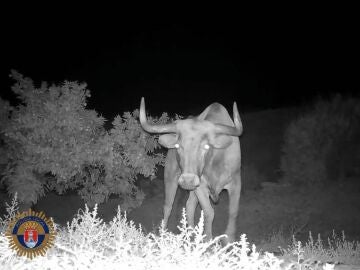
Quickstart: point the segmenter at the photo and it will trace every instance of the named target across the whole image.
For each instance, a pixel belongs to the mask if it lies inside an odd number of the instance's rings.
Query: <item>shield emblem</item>
[[[24,233],[24,241],[25,245],[29,248],[34,248],[36,245],[38,241],[38,234],[37,230],[33,229],[26,229]]]

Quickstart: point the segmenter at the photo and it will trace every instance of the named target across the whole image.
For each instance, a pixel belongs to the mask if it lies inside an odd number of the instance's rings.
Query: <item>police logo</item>
[[[33,211],[30,209],[22,213],[17,214],[10,222],[7,230],[6,235],[9,239],[10,243],[10,247],[16,251],[18,255],[22,256],[26,256],[31,259],[39,255],[44,256],[47,250],[53,245],[56,233],[54,227],[52,220],[46,218],[43,212],[38,213]]]

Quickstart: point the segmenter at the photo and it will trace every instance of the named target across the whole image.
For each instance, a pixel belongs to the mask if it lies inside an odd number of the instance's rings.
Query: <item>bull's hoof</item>
[[[220,242],[223,247],[227,246],[230,242],[228,236],[226,235],[222,235],[224,236],[220,237]]]

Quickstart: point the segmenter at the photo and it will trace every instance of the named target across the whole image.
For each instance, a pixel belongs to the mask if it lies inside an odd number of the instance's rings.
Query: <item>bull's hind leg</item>
[[[227,227],[225,233],[228,237],[228,241],[232,243],[235,239],[236,227],[236,222],[238,213],[241,187],[240,175],[238,175],[239,179],[234,179],[234,181],[230,183],[228,187],[225,188],[228,190],[229,200],[229,214]]]

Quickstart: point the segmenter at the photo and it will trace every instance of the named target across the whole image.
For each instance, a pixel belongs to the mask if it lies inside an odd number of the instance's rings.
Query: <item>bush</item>
[[[5,235],[8,223],[15,217],[14,211],[17,207],[17,202],[15,197],[9,206],[7,204],[7,214],[4,219],[0,216],[0,264],[5,269],[165,269],[289,269],[337,269],[338,264],[345,269],[357,268],[360,262],[360,242],[346,240],[344,232],[340,238],[334,232],[326,247],[319,237],[315,242],[310,232],[308,242],[303,244],[293,237],[293,242],[286,248],[281,248],[282,254],[279,258],[270,253],[258,251],[255,245],[250,245],[245,234],[241,235],[238,241],[222,246],[221,241],[222,235],[210,241],[205,241],[203,233],[204,217],[202,211],[198,225],[194,228],[187,226],[185,211],[184,210],[179,228],[180,234],[174,234],[168,231],[162,226],[157,233],[144,234],[140,226],[135,226],[134,222],[127,219],[126,212],[121,212],[119,207],[116,215],[108,224],[97,216],[97,205],[91,210],[85,205],[85,210],[79,210],[77,215],[64,228],[55,224],[56,235],[54,244],[44,256],[38,256],[32,259],[22,256],[16,256],[16,252],[9,248],[9,240]]]
[[[6,125],[1,125],[1,130],[9,159],[4,175],[4,180],[9,193],[13,195],[17,192],[19,201],[26,203],[35,203],[45,191],[55,189],[59,194],[68,189],[76,189],[89,205],[103,202],[112,194],[118,194],[122,199],[122,209],[128,209],[140,205],[145,195],[133,184],[137,175],[141,174],[147,177],[155,175],[156,165],[163,163],[165,157],[153,151],[159,146],[155,136],[151,136],[143,131],[138,121],[138,111],[124,113],[123,117],[117,116],[113,122],[113,128],[108,132],[104,127],[105,119],[94,110],[86,109],[87,100],[90,96],[90,91],[86,88],[86,84],[65,81],[62,85],[53,85],[49,87],[43,82],[40,88],[35,88],[31,79],[25,78],[14,70],[11,77],[17,81],[11,89],[21,101],[20,105],[15,108],[11,108]],[[168,120],[168,116],[164,114],[158,119],[150,119],[150,121],[163,123]]]
[[[10,114],[12,110],[12,108],[8,102],[0,98],[0,189],[4,188],[3,187],[2,174],[9,160],[8,152],[4,141],[4,134],[2,133],[6,128],[9,124],[10,122],[9,117],[10,119]]]
[[[244,234],[238,241],[223,247],[220,243],[220,237],[205,242],[203,232],[204,217],[202,212],[199,224],[194,228],[188,227],[184,210],[178,235],[168,232],[164,227],[160,227],[159,233],[144,234],[141,227],[137,228],[132,221],[128,221],[125,213],[121,212],[119,207],[116,215],[111,222],[107,223],[97,216],[97,205],[91,211],[85,204],[85,209],[80,211],[65,228],[56,226],[57,233],[54,244],[45,255],[29,259],[24,256],[16,256],[16,252],[8,247],[8,239],[0,230],[0,264],[7,269],[208,269],[280,269],[281,260],[277,259],[274,255],[268,253],[260,254],[254,245],[250,246]]]
[[[346,173],[354,169],[360,160],[360,148],[355,148],[354,145],[359,145],[360,133],[360,100],[355,98],[346,98],[339,95],[337,95],[329,101],[320,99],[306,112],[296,120],[289,125],[285,132],[284,144],[282,150],[283,154],[281,158],[281,169],[284,174],[283,180],[298,184],[306,184],[323,183],[329,180],[344,180]]]

